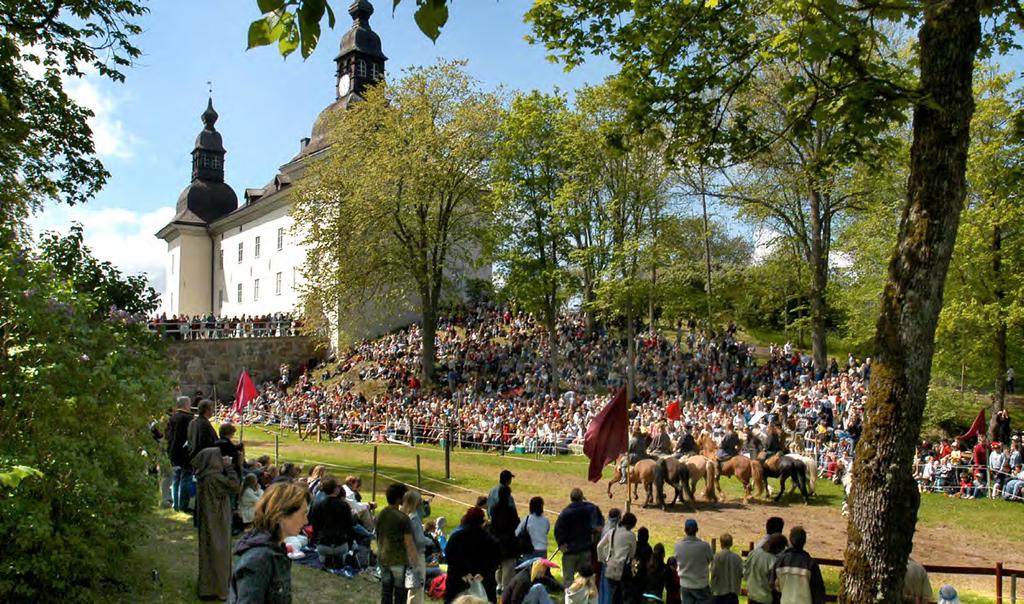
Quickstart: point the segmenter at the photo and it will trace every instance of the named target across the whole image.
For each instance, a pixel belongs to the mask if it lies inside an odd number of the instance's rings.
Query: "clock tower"
[[[352,25],[342,38],[338,54],[335,59],[336,64],[337,88],[336,94],[338,100],[349,101],[351,96],[361,96],[367,86],[373,84],[384,77],[384,65],[387,59],[381,50],[381,39],[370,27],[369,19],[375,10],[369,0],[354,0],[349,7],[349,13],[353,19]]]

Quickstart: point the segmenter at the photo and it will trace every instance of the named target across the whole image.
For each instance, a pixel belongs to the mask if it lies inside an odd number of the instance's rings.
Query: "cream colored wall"
[[[183,232],[180,237],[179,251],[180,257],[178,266],[180,270],[179,293],[176,302],[178,308],[176,314],[194,315],[210,313],[211,238],[204,232]]]

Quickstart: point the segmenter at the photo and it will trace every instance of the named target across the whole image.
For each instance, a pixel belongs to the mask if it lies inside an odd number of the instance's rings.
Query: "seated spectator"
[[[241,493],[239,497],[238,510],[239,515],[243,524],[243,528],[247,530],[251,525],[254,519],[256,505],[263,493],[263,489],[260,488],[258,481],[257,476],[253,474],[246,474],[243,480],[243,484]]]
[[[312,536],[310,544],[315,546],[321,562],[326,568],[340,568],[351,549],[351,543],[355,538],[351,511],[348,505],[341,497],[342,490],[334,477],[329,475],[321,480],[321,490],[327,495],[309,509],[309,521],[312,526]]]

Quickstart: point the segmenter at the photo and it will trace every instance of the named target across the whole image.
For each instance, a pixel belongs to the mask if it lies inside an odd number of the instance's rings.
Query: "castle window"
[[[277,250],[282,250],[284,243],[284,227],[278,228],[277,233]]]
[[[277,271],[275,278],[275,295],[281,295],[282,291],[282,273]]]
[[[240,303],[242,302],[243,285],[240,282],[237,286],[237,302]]]
[[[364,59],[359,59],[357,63],[357,75],[360,77],[365,78],[367,74],[366,63]]]
[[[254,257],[259,259],[261,248],[261,239],[260,235],[255,237]]]
[[[378,63],[371,63],[371,76],[373,80],[378,80],[381,74]]]
[[[253,297],[253,301],[258,301],[259,299],[260,280],[255,278],[254,282]]]
[[[238,245],[238,252],[237,257],[238,263],[242,263],[243,259],[243,242],[239,242]]]

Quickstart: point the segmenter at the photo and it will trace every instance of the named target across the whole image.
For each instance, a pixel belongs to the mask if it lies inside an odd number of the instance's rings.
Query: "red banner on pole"
[[[624,386],[612,400],[592,421],[586,432],[584,439],[584,453],[590,459],[588,478],[591,482],[596,482],[601,479],[603,467],[628,450],[628,409],[627,390]]]

